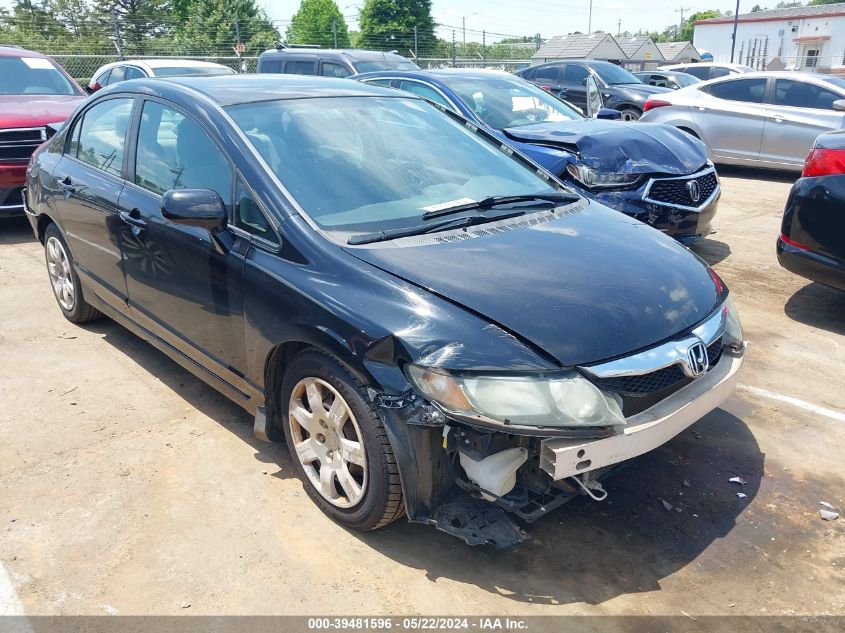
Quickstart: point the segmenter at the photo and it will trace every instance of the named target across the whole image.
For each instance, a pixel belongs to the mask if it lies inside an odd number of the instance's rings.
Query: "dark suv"
[[[257,68],[258,73],[276,73],[306,75],[317,75],[340,78],[362,73],[386,70],[416,70],[419,66],[397,53],[389,52],[369,51],[354,49],[325,49],[306,47],[282,47],[266,51],[260,55]]]
[[[645,84],[627,70],[610,62],[590,60],[561,60],[531,67],[517,72],[517,75],[540,86],[558,96],[586,110],[587,100],[587,80],[590,75],[594,77],[601,91],[604,106],[621,111],[623,120],[637,121],[643,113],[643,104],[650,95],[671,91],[668,89]]]
[[[84,97],[83,92],[73,80],[49,58],[38,53],[11,46],[0,46],[0,217],[23,214],[22,189],[25,183],[27,162],[35,149],[48,138],[47,125],[65,120]]]

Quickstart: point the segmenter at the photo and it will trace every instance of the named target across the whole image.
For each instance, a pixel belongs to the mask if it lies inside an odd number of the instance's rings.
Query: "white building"
[[[845,54],[845,3],[831,4],[761,11],[739,15],[738,20],[734,62],[760,69],[796,69],[826,72],[843,66]],[[712,54],[715,61],[731,62],[731,36],[734,24],[733,16],[727,16],[695,22],[694,45],[699,50],[705,50]]]

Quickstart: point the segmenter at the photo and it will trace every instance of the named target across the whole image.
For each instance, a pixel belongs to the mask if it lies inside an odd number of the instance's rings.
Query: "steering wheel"
[[[522,116],[530,121],[535,122],[540,122],[544,121],[548,119],[548,111],[542,108],[532,108],[519,112]]]

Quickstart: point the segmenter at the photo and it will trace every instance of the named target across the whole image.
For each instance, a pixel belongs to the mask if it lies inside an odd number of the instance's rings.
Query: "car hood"
[[[541,123],[528,126],[504,129],[504,134],[511,140],[522,143],[542,145],[576,153],[583,164],[602,171],[618,173],[646,173],[680,175],[690,174],[702,168],[707,162],[706,150],[703,144],[692,136],[674,128],[663,124],[631,123],[593,119],[552,123]]]
[[[86,97],[82,96],[62,95],[0,95],[0,129],[19,127],[38,127],[66,120],[74,110]]]
[[[483,224],[467,232],[436,233],[415,238],[412,245],[403,245],[401,240],[367,247],[346,249],[351,255],[452,302],[492,322],[563,366],[582,365],[624,355],[656,344],[693,327],[709,315],[723,299],[724,287],[718,288],[708,268],[684,247],[651,227],[601,205],[584,200],[557,211],[558,218],[520,229],[492,231]],[[507,369],[510,359],[501,358],[501,367]]]

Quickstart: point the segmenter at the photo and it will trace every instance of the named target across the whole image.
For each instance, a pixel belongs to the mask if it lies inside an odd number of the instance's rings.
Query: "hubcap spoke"
[[[335,397],[326,417],[329,423],[333,425],[335,432],[340,433],[343,426],[348,418],[348,410],[345,402],[339,397]]]
[[[306,385],[306,394],[310,409],[315,414],[325,413],[325,409],[323,405],[319,389],[316,383],[312,381]]]
[[[341,453],[344,460],[359,466],[365,466],[365,462],[360,442],[349,440],[345,438],[341,438],[340,442],[341,446]]]
[[[304,464],[309,464],[320,459],[313,445],[313,441],[309,439],[310,440],[305,440],[295,445],[295,449],[300,461]]]
[[[355,501],[362,495],[362,489],[361,487],[348,470],[345,464],[336,471],[338,482],[350,501]]]
[[[289,414],[296,422],[310,433],[312,433],[314,429],[315,417],[312,413],[308,411],[302,406],[299,406],[292,409]]]
[[[334,485],[335,475],[335,471],[324,463],[321,467],[319,475],[320,479],[320,489],[323,495],[327,497],[330,500],[338,499],[339,496]]]

